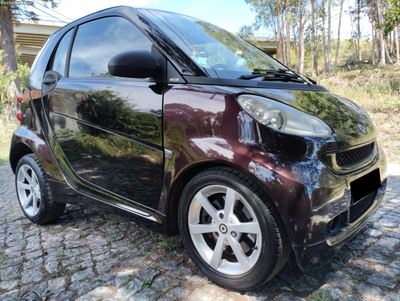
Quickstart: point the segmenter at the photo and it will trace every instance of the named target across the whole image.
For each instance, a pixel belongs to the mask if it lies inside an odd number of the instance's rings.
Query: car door
[[[159,200],[163,170],[162,119],[162,95],[163,85],[152,79],[137,79],[113,77],[108,71],[107,62],[115,55],[125,51],[140,50],[156,51],[151,42],[133,23],[121,17],[107,17],[84,23],[66,33],[60,42],[44,79],[43,98],[46,113],[56,141],[55,148],[61,151],[54,151],[57,159],[66,164],[60,164],[64,173],[75,175],[98,194],[110,193],[155,209]]]

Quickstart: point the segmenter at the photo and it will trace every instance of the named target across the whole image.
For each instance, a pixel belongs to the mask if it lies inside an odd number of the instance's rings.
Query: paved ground
[[[112,215],[103,215],[86,208],[70,206],[57,224],[49,226],[37,226],[24,218],[16,199],[13,174],[8,166],[0,166],[0,300],[48,300],[214,300],[226,301],[237,300],[400,300],[400,165],[389,165],[389,186],[384,203],[363,232],[355,239],[347,244],[333,260],[310,272],[304,273],[300,272],[292,255],[284,269],[270,282],[260,289],[245,294],[221,288],[209,282],[197,270],[180,246],[178,238],[170,239],[142,228],[127,219]]]

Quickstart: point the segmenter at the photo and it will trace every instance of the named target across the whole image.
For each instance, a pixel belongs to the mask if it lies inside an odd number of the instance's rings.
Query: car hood
[[[271,99],[285,103],[295,108],[318,117],[324,121],[334,130],[336,139],[340,146],[344,147],[350,145],[354,145],[375,139],[375,129],[369,116],[357,105],[348,99],[335,95],[332,92],[276,89],[243,88],[242,91],[247,94],[256,94],[267,97]]]

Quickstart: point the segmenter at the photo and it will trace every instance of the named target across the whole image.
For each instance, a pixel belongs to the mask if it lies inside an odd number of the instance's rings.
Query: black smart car
[[[381,204],[386,187],[386,165],[384,153],[378,145],[376,132],[368,115],[353,102],[333,94],[313,81],[289,69],[257,48],[216,26],[191,17],[163,11],[117,7],[95,13],[73,22],[53,34],[46,42],[34,63],[23,95],[19,98],[21,126],[15,131],[11,145],[10,162],[15,175],[17,195],[22,209],[28,219],[39,224],[53,223],[62,215],[66,202],[93,206],[108,205],[159,225],[168,234],[180,233],[183,242],[192,259],[206,276],[217,284],[241,290],[256,288],[271,279],[284,265],[290,253],[294,249],[299,266],[308,269],[331,258],[344,243],[361,229]]]

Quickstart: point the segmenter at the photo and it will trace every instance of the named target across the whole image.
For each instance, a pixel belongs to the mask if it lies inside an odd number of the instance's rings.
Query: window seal
[[[70,42],[68,48],[67,56],[66,59],[65,70],[64,72],[65,78],[69,78],[69,71],[71,55],[73,46],[77,31],[78,31],[79,26],[75,26],[73,29],[73,30]]]

